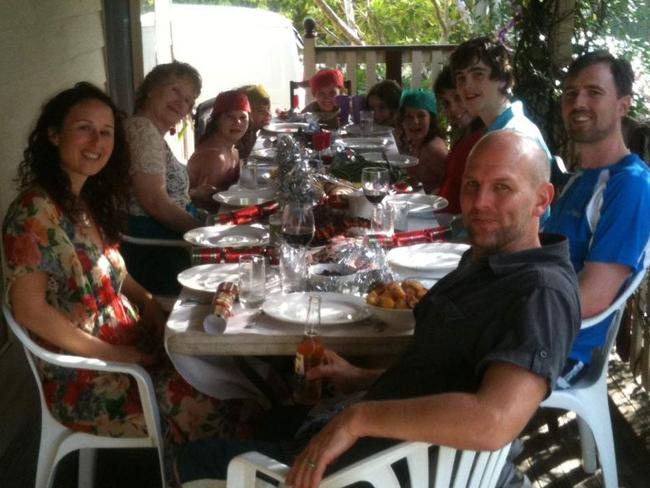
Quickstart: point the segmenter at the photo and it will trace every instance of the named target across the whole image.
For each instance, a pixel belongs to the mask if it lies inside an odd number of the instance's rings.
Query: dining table
[[[271,298],[281,304],[285,299],[281,293],[280,273],[277,266],[267,266],[266,292],[267,300],[260,310],[247,310],[236,300],[233,305],[232,312],[223,329],[215,330],[208,327],[205,319],[213,310],[212,302],[218,283],[225,281],[237,281],[238,265],[235,258],[228,262],[216,262],[201,264],[182,272],[178,278],[183,288],[174,303],[166,323],[164,342],[166,351],[177,370],[188,382],[201,391],[219,398],[254,398],[264,403],[264,396],[251,380],[251,375],[242,371],[242,360],[262,378],[268,365],[257,358],[268,356],[293,356],[304,334],[300,307],[288,307],[293,315],[286,317],[267,306]],[[404,327],[404,323],[385,323],[366,310],[364,298],[348,289],[343,306],[350,307],[353,312],[335,320],[324,320],[319,330],[323,346],[345,356],[385,357],[399,355],[405,348],[413,333],[412,325]],[[440,223],[433,217],[409,216],[409,230],[425,229],[449,222],[443,218]],[[416,269],[396,269],[395,276],[399,279],[418,275]],[[337,295],[324,293],[323,304],[335,309],[340,303],[330,297]],[[232,216],[237,212],[237,208],[222,204],[219,215]],[[264,221],[254,224],[260,228],[269,230]],[[217,246],[215,253],[230,252]]]

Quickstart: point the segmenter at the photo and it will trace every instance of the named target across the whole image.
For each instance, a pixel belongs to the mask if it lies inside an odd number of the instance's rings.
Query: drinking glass
[[[292,293],[305,291],[307,287],[307,275],[308,267],[306,261],[304,248],[293,247],[286,243],[282,243],[280,249],[279,268],[282,293]]]
[[[361,136],[368,137],[372,135],[374,127],[374,111],[370,110],[361,110],[360,113],[360,128]]]
[[[238,273],[239,279],[239,301],[245,309],[259,309],[264,301],[265,297],[266,280],[265,257],[261,255],[244,255],[239,257]]]
[[[408,224],[409,202],[397,200],[393,200],[388,203],[393,208],[394,216],[394,228],[395,232],[404,232],[408,230]]]
[[[362,169],[361,179],[362,189],[367,200],[374,205],[378,205],[388,193],[390,186],[390,174],[388,168],[378,167],[368,167]]]
[[[386,236],[388,237],[393,235],[394,231],[394,211],[392,205],[378,205],[373,208],[371,219],[371,234],[376,235]]]
[[[257,189],[258,185],[257,165],[255,161],[242,158],[240,162],[239,186],[243,188],[252,189]]]
[[[270,245],[275,246],[279,246],[281,242],[282,238],[282,214],[278,213],[274,213],[269,216],[269,227],[270,241]]]
[[[285,205],[282,216],[282,235],[285,242],[291,246],[300,248],[307,246],[314,236],[315,229],[314,216],[310,204],[294,203],[290,202]]]
[[[285,204],[282,215],[282,235],[284,243],[281,248],[280,265],[282,288],[284,293],[305,290],[307,278],[306,253],[306,247],[313,238],[315,230],[314,218],[311,205],[293,202]]]

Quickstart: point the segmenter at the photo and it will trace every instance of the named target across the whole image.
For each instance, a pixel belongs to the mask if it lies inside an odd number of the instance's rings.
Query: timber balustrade
[[[428,79],[433,81],[446,62],[455,45],[382,45],[360,46],[316,46],[315,22],[308,18],[304,24],[305,28],[303,57],[304,67],[304,79],[308,79],[318,70],[327,67],[335,67],[343,71],[345,78],[351,81],[351,94],[357,94],[361,88],[364,93],[378,81],[378,66],[385,65],[385,79],[392,79],[402,85],[402,79],[410,77],[410,87],[417,88],[421,86],[425,73]],[[357,68],[360,66],[365,69],[365,86],[359,87],[357,79]]]

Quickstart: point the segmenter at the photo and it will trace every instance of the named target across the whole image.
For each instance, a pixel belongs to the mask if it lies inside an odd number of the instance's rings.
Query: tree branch
[[[348,42],[354,45],[364,45],[364,43],[356,31],[341,19],[324,0],[315,0],[315,3],[320,6],[324,13],[334,24],[341,32]]]
[[[442,41],[447,43],[449,35],[449,29],[447,24],[438,4],[438,0],[430,0],[433,5],[436,17],[440,24],[442,31]]]

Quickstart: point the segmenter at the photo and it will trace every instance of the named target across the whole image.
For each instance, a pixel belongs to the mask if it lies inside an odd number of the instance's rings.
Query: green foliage
[[[433,2],[440,6],[440,15],[447,31],[447,43],[458,43],[474,36],[499,32],[504,27],[508,28],[505,37],[508,45],[513,48],[514,66],[518,82],[514,95],[524,101],[529,113],[545,134],[553,151],[563,145],[563,137],[557,104],[564,67],[555,63],[551,41],[558,25],[558,11],[565,2],[558,0],[488,0],[486,9],[479,16],[476,9],[485,5],[476,0],[354,0],[355,19],[361,37],[366,44],[416,44],[439,43],[444,39],[445,31],[433,6]],[[575,34],[572,40],[572,51],[575,56],[601,47],[630,60],[637,74],[633,112],[638,118],[649,116],[647,101],[650,97],[650,71],[650,10],[645,1],[629,0],[575,0]],[[174,0],[175,3],[194,3],[247,6],[268,9],[281,13],[291,19],[298,32],[304,32],[303,21],[308,15],[316,21],[319,44],[349,44],[314,0]],[[344,20],[343,0],[326,0],[328,5]],[[357,70],[359,87],[364,87],[365,74],[363,70]],[[430,75],[425,73],[423,86],[431,86]],[[408,73],[403,80],[408,82]]]

